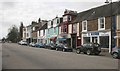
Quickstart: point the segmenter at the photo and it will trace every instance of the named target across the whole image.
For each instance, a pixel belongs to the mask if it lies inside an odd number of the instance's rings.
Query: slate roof
[[[94,8],[90,9],[89,10],[78,13],[78,14],[76,18],[72,23],[80,22],[84,20],[90,20],[98,18],[98,17],[111,16],[111,13],[113,15],[120,14],[120,1],[118,2],[113,2],[111,7],[111,3],[109,4],[108,4]],[[112,10],[111,12],[111,8],[112,6]]]
[[[44,23],[43,26],[39,27],[40,28],[36,31],[46,29],[47,27],[47,23]]]

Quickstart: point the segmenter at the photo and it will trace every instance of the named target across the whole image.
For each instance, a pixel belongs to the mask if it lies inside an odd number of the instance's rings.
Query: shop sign
[[[98,34],[101,36],[109,36],[109,33],[107,32],[103,33],[105,32],[102,32]]]
[[[99,33],[100,32],[92,32],[91,35],[97,35],[98,37]]]
[[[88,37],[88,33],[84,33],[83,36],[84,37]]]

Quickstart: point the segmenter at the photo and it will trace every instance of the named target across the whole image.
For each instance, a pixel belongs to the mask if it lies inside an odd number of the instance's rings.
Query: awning
[[[55,41],[57,38],[58,37],[54,37],[50,38],[51,41]]]
[[[67,39],[65,38],[58,38],[57,41],[65,41]]]

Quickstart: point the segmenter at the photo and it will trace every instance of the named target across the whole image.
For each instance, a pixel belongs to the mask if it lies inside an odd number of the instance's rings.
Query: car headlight
[[[50,46],[53,47],[55,46]]]
[[[67,48],[69,47],[64,47]]]

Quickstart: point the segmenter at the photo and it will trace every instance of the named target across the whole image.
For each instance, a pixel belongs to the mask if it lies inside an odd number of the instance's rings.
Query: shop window
[[[100,17],[102,18],[98,18],[98,30],[104,30],[105,28],[105,17]]]
[[[54,27],[54,33],[56,33],[56,27]]]
[[[100,44],[102,47],[103,48],[109,48],[109,36],[100,36]]]
[[[98,42],[97,37],[92,37],[92,41],[93,43],[97,43]]]
[[[84,37],[83,40],[83,44],[88,43],[90,43],[90,37]]]

